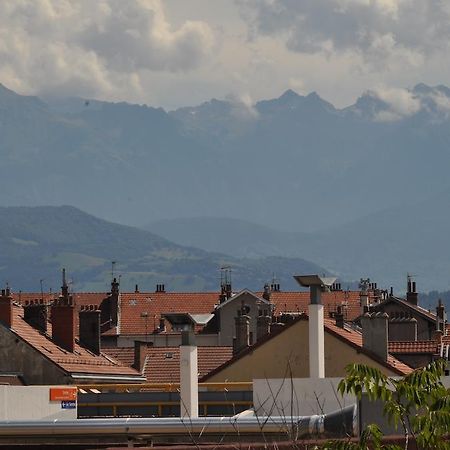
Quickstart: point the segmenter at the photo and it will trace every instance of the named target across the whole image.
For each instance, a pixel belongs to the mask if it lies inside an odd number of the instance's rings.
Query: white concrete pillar
[[[198,418],[198,364],[197,345],[181,345],[180,347],[180,414],[182,418]]]
[[[324,319],[323,304],[309,304],[309,370],[310,378],[325,378],[324,346]]]

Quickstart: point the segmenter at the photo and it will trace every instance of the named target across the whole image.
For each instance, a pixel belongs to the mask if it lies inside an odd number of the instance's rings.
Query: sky
[[[0,0],[0,82],[19,93],[46,96],[75,96],[146,104],[172,109],[182,106],[195,105],[213,98],[228,98],[253,103],[260,99],[277,97],[289,88],[303,95],[314,91],[338,107],[350,105],[365,91],[374,89],[397,98],[404,96],[401,90],[422,82],[432,85],[450,85],[450,1],[444,0]]]

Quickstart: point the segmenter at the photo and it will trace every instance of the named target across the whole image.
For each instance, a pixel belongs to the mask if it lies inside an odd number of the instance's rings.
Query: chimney
[[[139,293],[139,288],[137,283],[135,286],[135,293]]]
[[[369,278],[365,279],[361,278],[360,281],[359,285],[360,291],[360,314],[363,315],[369,311],[369,307],[370,305],[369,300],[369,296],[368,292],[370,283],[370,279]]]
[[[119,321],[118,314],[119,316],[119,305],[120,289],[120,285],[116,278],[113,278],[111,285],[111,291],[109,296],[102,301],[100,306],[101,314],[101,323],[102,329],[106,330],[118,325]]]
[[[321,277],[317,275],[307,275],[303,276],[293,276],[301,286],[310,288],[310,303],[308,307],[308,313],[309,319],[308,323],[309,335],[309,372],[310,378],[325,378],[325,372],[324,339],[324,308],[321,299],[321,293],[329,290],[331,286],[337,279],[333,277]]]
[[[63,269],[63,284],[61,288],[62,294],[59,299],[55,299],[51,308],[52,334],[53,341],[58,345],[68,351],[73,353],[75,346],[75,309],[73,304],[73,300],[68,291],[68,286],[66,282],[65,269]]]
[[[308,307],[308,311],[309,321],[308,325],[309,331],[309,368],[310,378],[325,378],[324,349],[324,317],[323,306],[321,302],[321,288],[318,286],[310,286],[310,303]]]
[[[48,311],[47,304],[44,303],[43,298],[39,301],[37,300],[28,302],[26,300],[24,307],[24,320],[30,325],[34,328],[45,333],[47,332],[48,318]]]
[[[9,287],[6,287],[6,289],[2,289],[1,293],[0,302],[0,322],[4,325],[10,328],[12,327],[13,317],[13,301]]]
[[[198,360],[197,347],[195,341],[194,331],[191,329],[182,331],[182,342],[180,348],[180,412],[182,418],[190,418],[188,419],[198,418]]]
[[[432,340],[434,340],[435,341],[437,345],[441,345],[443,341],[443,332],[440,330],[434,330],[432,336]]]
[[[387,361],[388,351],[388,322],[389,316],[385,313],[378,312],[373,314],[367,313],[361,318],[363,347],[378,356],[384,361]]]
[[[418,306],[418,294],[416,290],[416,282],[412,281],[412,277],[408,275],[407,290],[407,294],[406,299],[408,303]]]
[[[132,367],[134,368],[141,373],[143,373],[144,368],[147,355],[147,351],[148,345],[146,342],[138,341],[134,341],[134,362]]]
[[[241,309],[242,310],[238,310],[238,314],[235,318],[235,326],[236,336],[233,341],[233,354],[237,354],[244,349],[249,347],[250,343],[250,318],[247,314],[247,307],[243,305]]]
[[[262,338],[270,333],[271,321],[271,317],[269,316],[260,314],[257,318],[257,327],[256,331],[257,335],[256,338],[258,342],[261,338]],[[260,313],[262,312],[261,310]]]
[[[82,307],[79,313],[79,339],[80,345],[86,348],[96,355],[100,355],[101,351],[101,343],[100,320],[101,311],[91,304],[90,306]]]
[[[265,300],[270,301],[271,291],[271,290],[268,284],[266,283],[264,286],[264,291],[262,295],[262,296]]]
[[[154,292],[160,293],[164,293],[165,291],[165,285],[160,283],[161,284],[156,284],[156,291]]]
[[[436,328],[437,330],[441,330],[445,335],[446,333],[446,327],[447,317],[445,309],[445,307],[443,304],[441,299],[438,299],[438,304],[436,308]]]
[[[335,314],[335,320],[336,326],[340,328],[344,328],[344,316],[343,312],[342,307],[340,304],[337,308],[337,312]]]

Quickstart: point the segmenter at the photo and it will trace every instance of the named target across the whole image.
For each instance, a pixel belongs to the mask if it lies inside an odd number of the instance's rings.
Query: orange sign
[[[50,401],[59,401],[72,400],[76,400],[77,396],[77,389],[68,387],[66,388],[50,388]]]

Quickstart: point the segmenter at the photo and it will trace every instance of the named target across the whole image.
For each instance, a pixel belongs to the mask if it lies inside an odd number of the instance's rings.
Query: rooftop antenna
[[[111,281],[115,280],[114,279],[114,273],[116,262],[117,261],[112,261],[111,264]]]
[[[43,287],[43,285],[44,279],[40,279],[40,287],[41,295],[41,299],[44,300]]]

